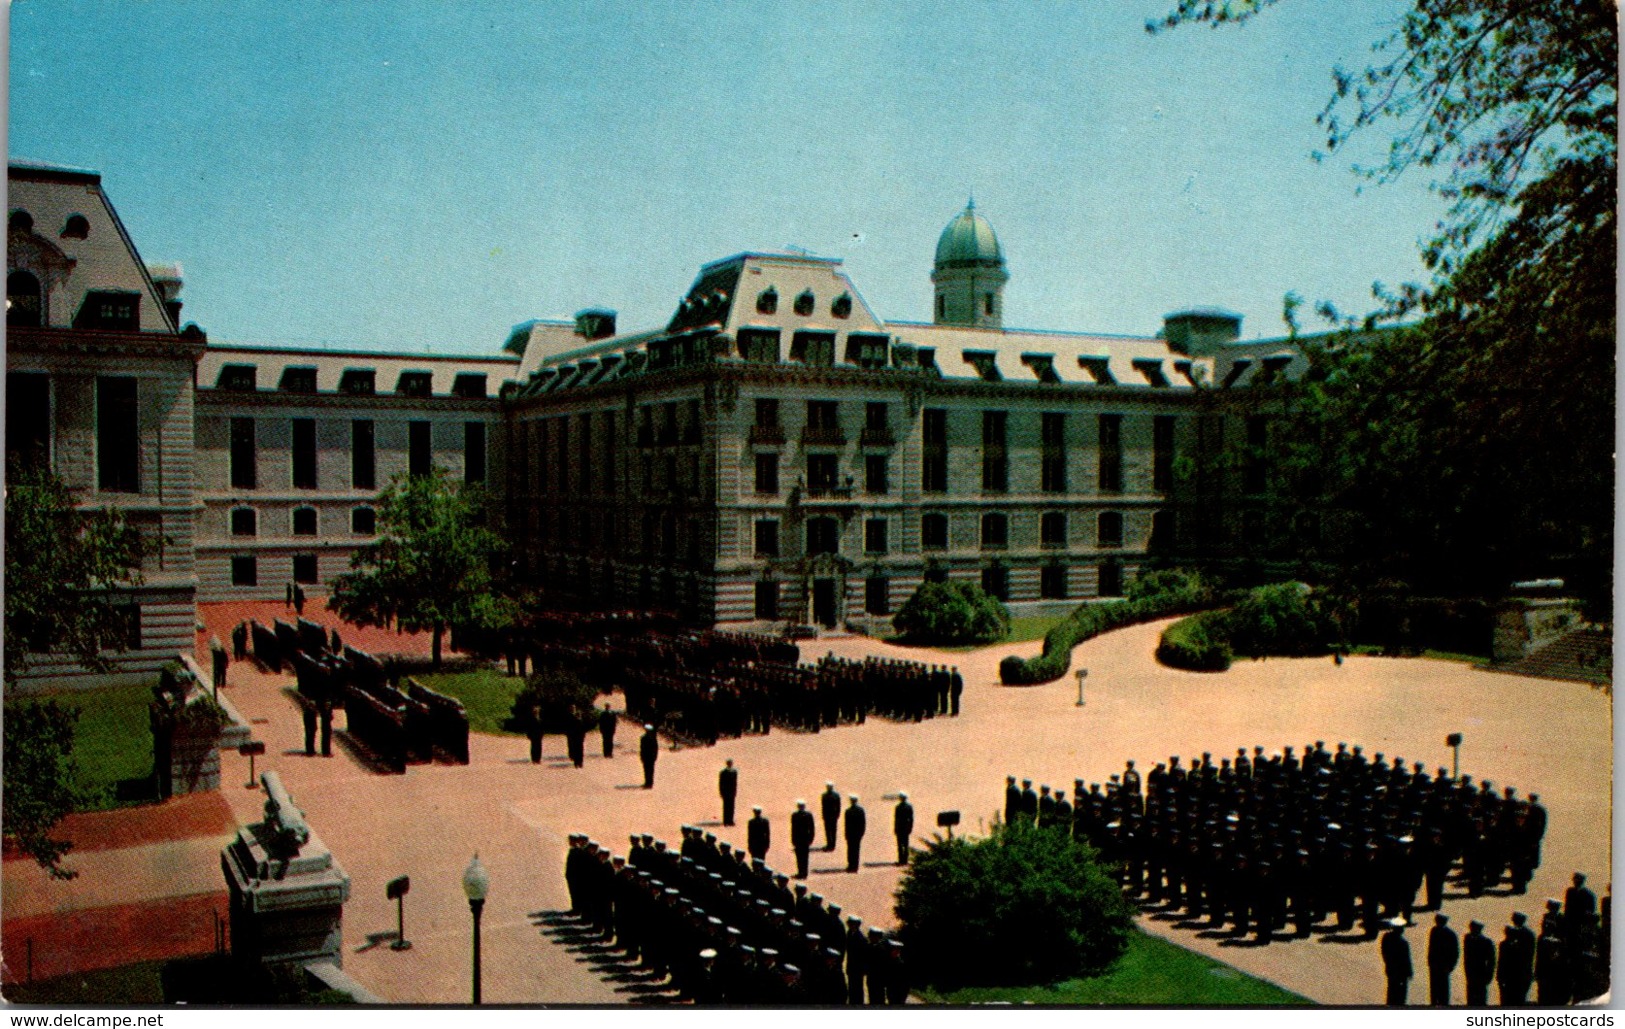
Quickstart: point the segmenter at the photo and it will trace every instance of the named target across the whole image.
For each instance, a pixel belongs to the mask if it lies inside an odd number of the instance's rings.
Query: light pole
[[[472,1003],[478,1006],[481,1002],[481,916],[489,884],[489,877],[476,853],[463,874],[462,885],[469,902],[473,924],[472,951]]]
[[[1088,672],[1086,668],[1079,668],[1075,673],[1078,686],[1078,697],[1076,702],[1076,706],[1081,707],[1085,705],[1084,694],[1084,687]]]
[[[1460,733],[1452,733],[1446,737],[1446,744],[1452,748],[1453,752],[1453,757],[1452,778],[1459,781],[1459,750],[1463,740],[1463,735]]]

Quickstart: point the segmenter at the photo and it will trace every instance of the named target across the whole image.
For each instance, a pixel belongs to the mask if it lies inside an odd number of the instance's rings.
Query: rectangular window
[[[238,556],[231,559],[231,581],[233,586],[257,586],[257,559],[252,556]]]
[[[24,469],[44,469],[50,466],[51,421],[50,384],[49,376],[44,374],[11,372],[7,374],[6,401],[6,451],[8,467],[14,464]]]
[[[865,612],[872,615],[889,615],[889,578],[881,576],[867,578],[865,582]]]
[[[430,476],[432,468],[431,423],[427,421],[410,421],[408,425],[409,463],[409,474],[413,477]]]
[[[345,369],[341,375],[339,386],[339,391],[346,394],[371,396],[376,393],[376,373],[374,369]]]
[[[1099,490],[1106,492],[1121,492],[1123,488],[1123,460],[1121,430],[1121,415],[1113,414],[1098,415]]]
[[[98,489],[111,492],[140,492],[138,423],[137,412],[137,381],[134,377],[116,376],[103,376],[97,378],[97,443]]]
[[[1173,489],[1174,445],[1175,416],[1155,416],[1153,423],[1153,488],[1163,493]]]
[[[255,419],[235,416],[230,421],[229,461],[231,486],[235,489],[255,489],[257,484],[257,456]]]
[[[317,393],[317,369],[313,367],[285,367],[280,383],[280,389],[285,392],[312,394]]]
[[[816,517],[807,520],[806,525],[807,544],[806,551],[809,556],[839,553],[839,531],[837,519],[827,517]]]
[[[142,646],[142,626],[140,605],[132,603],[114,604],[110,609],[112,615],[113,627],[112,639],[116,641],[119,648],[126,651],[139,650]]]
[[[1098,595],[1104,597],[1112,597],[1121,596],[1123,592],[1123,579],[1122,566],[1117,561],[1113,560],[1102,563],[1099,568]]]
[[[768,621],[776,621],[779,617],[779,583],[775,581],[760,581],[755,584],[754,615],[757,620]]]
[[[486,479],[486,425],[482,422],[465,422],[464,427],[464,482],[472,484],[483,484]]]
[[[869,554],[883,554],[888,552],[888,520],[884,518],[870,518],[865,521],[865,552]]]
[[[947,516],[939,513],[929,513],[922,516],[921,527],[921,535],[922,547],[927,550],[947,550],[949,540],[948,521]]]
[[[1043,492],[1055,494],[1065,493],[1067,489],[1067,465],[1065,455],[1046,452],[1041,459],[1041,484]]]
[[[352,526],[351,530],[353,534],[367,536],[374,535],[376,531],[376,513],[374,509],[369,507],[357,507],[352,510],[351,517]]]
[[[352,488],[369,490],[376,488],[376,466],[374,422],[370,420],[353,420],[352,425]]]
[[[1041,543],[1044,548],[1065,548],[1067,541],[1067,515],[1062,512],[1045,512],[1041,518]]]
[[[983,420],[982,441],[984,448],[995,448],[1002,449],[1006,446],[1007,423],[1007,412],[1001,411],[983,411]]]
[[[1065,413],[1047,412],[1041,415],[1041,441],[1044,447],[1063,448],[1065,444]]]
[[[1008,491],[1008,461],[1003,450],[994,453],[984,452],[983,458],[982,485],[983,492],[1002,493]]]
[[[872,495],[886,495],[889,491],[889,474],[888,470],[889,460],[887,456],[871,454],[865,457],[865,491]]]
[[[756,557],[778,557],[780,553],[779,538],[779,521],[775,519],[760,519],[755,522],[755,545],[754,549]]]
[[[257,536],[257,514],[252,508],[236,508],[231,511],[230,516],[231,534],[239,536]]]
[[[947,446],[946,409],[926,409],[923,414],[923,442],[928,445]]]
[[[982,516],[981,525],[981,545],[983,549],[1004,549],[1008,544],[1008,525],[1007,516],[1001,513],[989,513]]]
[[[779,428],[779,403],[778,399],[759,398],[754,401],[755,420],[754,425],[759,428]]]
[[[301,554],[293,556],[293,578],[296,583],[305,584],[312,584],[318,582],[318,568],[316,554]]]
[[[780,331],[771,329],[740,329],[737,338],[737,344],[740,356],[743,360],[753,363],[777,363],[780,358]]]
[[[885,432],[889,426],[889,405],[885,402],[867,402],[865,412],[865,428],[873,432]]]
[[[1123,518],[1120,512],[1104,512],[1099,515],[1098,522],[1098,545],[1104,547],[1120,547],[1123,543]]]
[[[291,420],[292,438],[292,486],[297,489],[316,489],[318,484],[317,476],[316,425],[314,419],[298,418]]]
[[[838,458],[831,454],[818,454],[807,457],[808,490],[810,494],[817,496],[834,492],[838,485]]]
[[[1067,599],[1067,570],[1064,565],[1045,565],[1041,571],[1040,591],[1042,599]]]
[[[466,398],[484,398],[488,396],[488,376],[483,373],[471,373],[463,372],[455,375],[452,387],[453,395]]]
[[[432,372],[406,371],[401,373],[397,381],[396,393],[400,395],[422,398],[431,397],[432,389]]]
[[[840,433],[837,401],[807,401],[807,434],[821,438],[832,437]]]
[[[947,492],[947,454],[927,452],[922,459],[922,491],[936,493]]]
[[[1008,570],[1002,565],[996,564],[987,568],[983,569],[981,578],[984,591],[991,596],[1001,601],[1008,601],[1009,597],[1008,584]]]
[[[779,455],[775,453],[757,453],[755,457],[755,493],[766,495],[776,495],[779,491]]]

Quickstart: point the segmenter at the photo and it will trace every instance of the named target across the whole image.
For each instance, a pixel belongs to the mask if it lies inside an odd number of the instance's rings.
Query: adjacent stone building
[[[189,643],[196,601],[281,597],[292,582],[317,598],[376,531],[376,497],[391,479],[437,466],[484,491],[517,573],[565,602],[670,607],[698,623],[774,629],[789,623],[879,630],[924,580],[970,578],[1027,614],[1119,594],[1145,563],[1165,554],[1221,552],[1247,533],[1247,493],[1263,490],[1254,474],[1227,475],[1215,460],[1224,439],[1262,442],[1266,425],[1225,401],[1258,380],[1301,373],[1305,359],[1287,340],[1239,344],[1240,317],[1210,308],[1170,314],[1157,337],[1004,329],[1007,264],[991,224],[970,204],[941,233],[932,270],[934,322],[887,321],[870,308],[837,259],[748,252],[706,264],[664,328],[619,334],[614,311],[589,307],[570,321],[527,321],[490,357],[210,344],[195,327],[179,328],[181,268],[144,266],[92,173],[14,161],[8,244],[8,457],[52,464],[88,506],[118,506],[164,542],[140,589],[129,591],[133,645],[120,667],[139,671]]]

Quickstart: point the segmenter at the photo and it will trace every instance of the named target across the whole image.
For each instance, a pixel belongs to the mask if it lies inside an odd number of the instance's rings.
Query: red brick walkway
[[[229,805],[219,792],[206,792],[177,797],[162,804],[122,808],[109,811],[73,814],[63,819],[52,832],[51,837],[73,843],[72,855],[142,846],[163,842],[235,833],[236,823]],[[33,860],[12,850],[8,842],[4,858],[6,862]]]

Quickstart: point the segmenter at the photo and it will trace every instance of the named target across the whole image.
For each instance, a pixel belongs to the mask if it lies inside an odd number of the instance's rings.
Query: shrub
[[[526,732],[535,722],[533,711],[539,706],[541,727],[545,732],[563,733],[590,717],[599,691],[583,681],[579,675],[569,669],[548,669],[533,673],[527,680],[525,689],[514,699],[510,724],[516,731]]]
[[[1054,681],[1064,675],[1069,668],[1071,651],[1077,645],[1104,632],[1130,625],[1199,610],[1213,605],[1221,599],[1208,584],[1193,572],[1169,570],[1150,573],[1135,582],[1135,587],[1145,582],[1142,589],[1131,589],[1130,599],[1104,603],[1089,603],[1082,605],[1046,635],[1041,655],[1030,660],[1012,656],[1002,660],[1000,667],[1001,681],[1008,685],[1030,685]]]
[[[1252,657],[1277,656],[1312,656],[1328,653],[1335,636],[1334,621],[1322,607],[1320,598],[1302,583],[1281,583],[1256,588],[1248,592],[1224,618],[1225,635],[1235,654]]]
[[[912,861],[899,889],[896,905],[900,936],[909,951],[911,968],[924,982],[947,989],[973,985],[1035,985],[1106,971],[1124,952],[1132,923],[1132,911],[1116,882],[1101,866],[1095,849],[1059,830],[997,824],[986,839],[936,839]]]
[[[930,645],[992,644],[1009,633],[1010,615],[1002,603],[984,591],[979,584],[963,580],[953,580],[945,583],[928,582],[921,585],[896,614],[892,622],[900,635],[906,642]]]
[[[1158,661],[1168,666],[1193,671],[1223,671],[1228,669],[1234,656],[1224,632],[1225,612],[1203,612],[1183,619],[1168,627],[1162,635],[1156,654]]]

